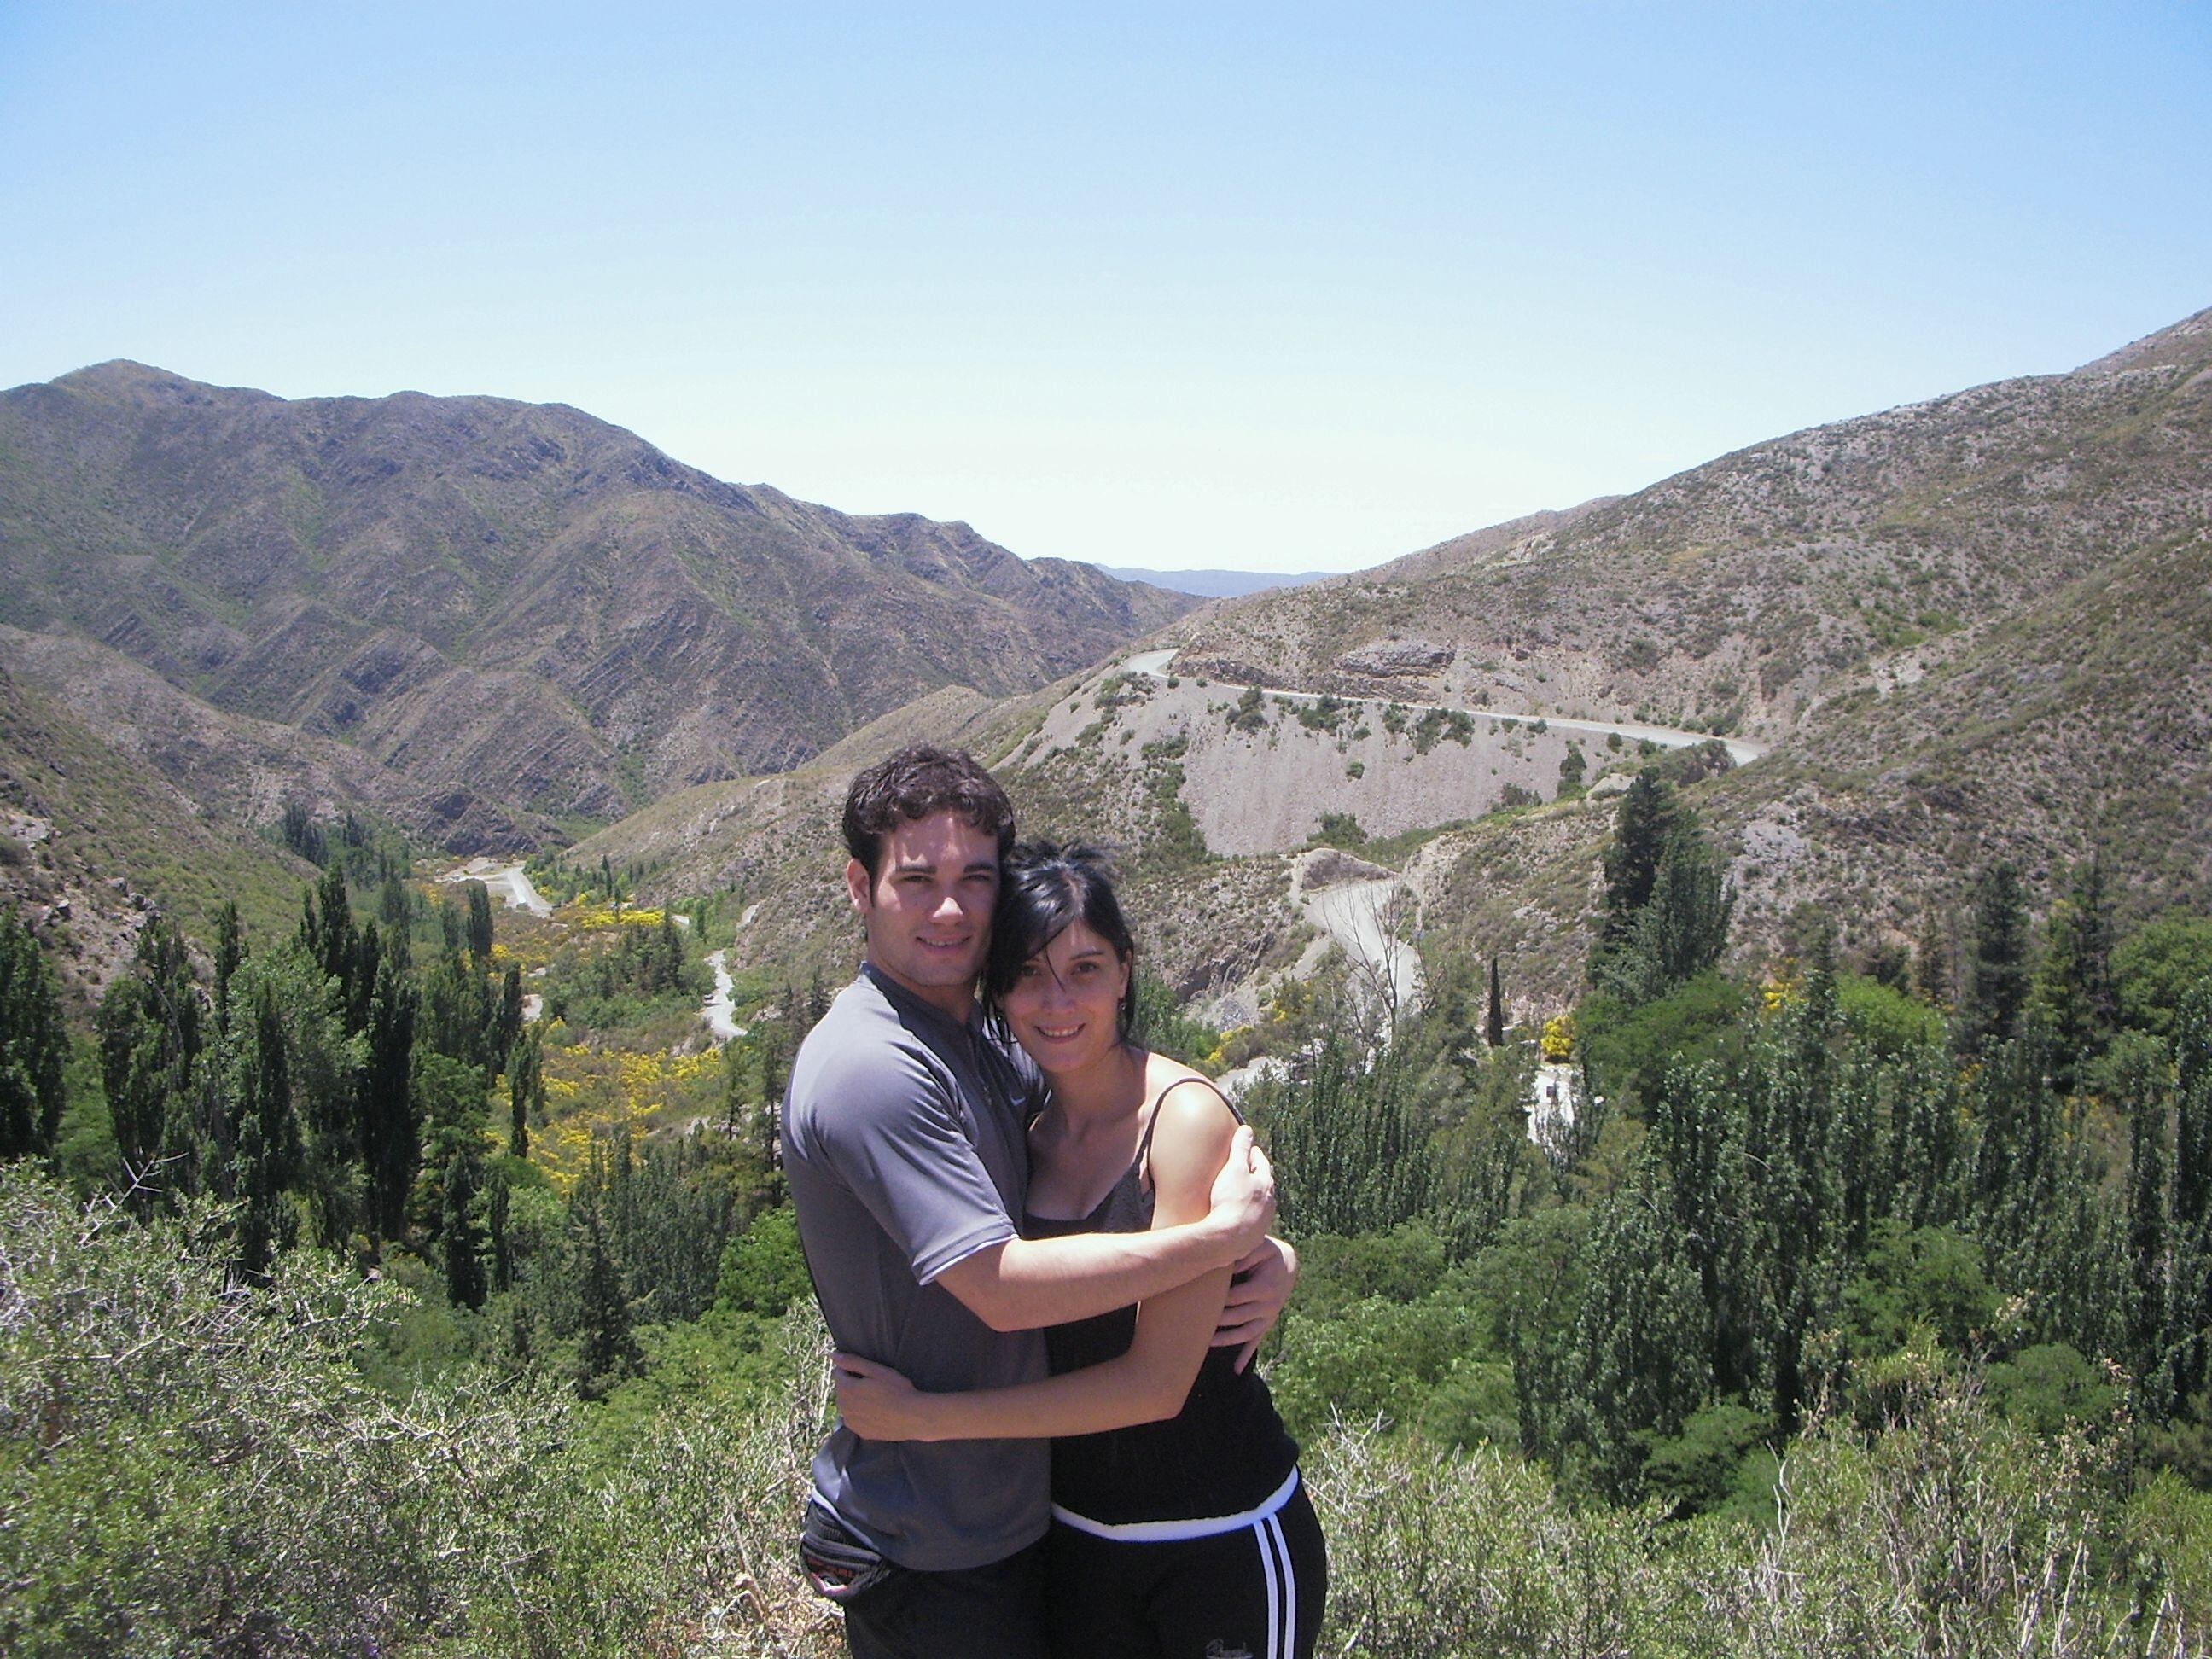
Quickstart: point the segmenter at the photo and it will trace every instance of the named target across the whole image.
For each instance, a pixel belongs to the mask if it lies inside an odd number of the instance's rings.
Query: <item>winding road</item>
[[[1588,732],[1600,735],[1618,734],[1629,740],[1647,740],[1664,749],[1692,747],[1712,740],[1711,734],[1633,723],[1609,722],[1552,714],[1373,697],[1340,696],[1338,702],[1356,702],[1381,707],[1395,702],[1406,709],[1462,714],[1471,717],[1529,724],[1542,719],[1550,728]],[[1138,653],[1124,660],[1122,671],[1164,680],[1176,651],[1172,648]],[[1762,757],[1768,747],[1741,738],[1725,738],[1721,740],[1735,765],[1741,766]],[[1287,700],[1317,702],[1324,694],[1263,687],[1256,688],[1266,695]],[[1237,692],[1255,688],[1213,678],[1211,684]]]

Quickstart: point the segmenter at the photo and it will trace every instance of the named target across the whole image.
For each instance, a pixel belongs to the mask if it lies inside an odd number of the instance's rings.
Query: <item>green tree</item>
[[[510,1103],[509,1154],[520,1159],[528,1158],[531,1125],[544,1121],[545,1095],[542,1066],[542,1049],[540,1035],[533,1029],[517,1037],[508,1054],[506,1073]]]
[[[453,1305],[474,1310],[482,1307],[488,1291],[483,1261],[484,1237],[477,1219],[477,1198],[483,1182],[481,1165],[472,1149],[465,1146],[456,1150],[446,1170],[441,1237],[447,1294]]]
[[[398,960],[388,953],[375,975],[360,1082],[358,1119],[366,1195],[365,1217],[372,1241],[400,1238],[406,1231],[406,1207],[420,1159],[420,1120],[412,1085],[416,998],[413,986]]]
[[[465,932],[468,951],[480,972],[490,963],[495,933],[494,915],[488,887],[482,881],[471,880],[463,884],[467,909]]]
[[[1487,1045],[1493,1049],[1504,1047],[1507,1026],[1498,958],[1493,955],[1489,961],[1488,994],[1486,1014],[1485,1034]]]
[[[1633,927],[1637,915],[1650,900],[1662,860],[1675,828],[1678,814],[1672,788],[1648,770],[1634,776],[1617,810],[1614,833],[1603,854],[1605,888],[1599,949],[1620,944]]]
[[[230,981],[246,953],[240,916],[234,901],[226,900],[219,911],[217,920],[217,941],[213,961],[215,1008],[219,1018],[227,1007]]]
[[[1965,989],[1960,1005],[1960,1037],[1963,1053],[1978,1056],[1991,1043],[2010,1038],[2017,1030],[2030,986],[2030,943],[2024,890],[2016,867],[2008,860],[2000,860],[1984,870],[1976,886],[1972,933]]]
[[[296,1231],[296,1216],[285,1198],[301,1169],[301,1141],[283,1024],[273,985],[264,980],[238,1005],[221,1049],[220,1078],[230,1128],[231,1161],[219,1190],[238,1204],[237,1263],[241,1273],[251,1278],[265,1277],[277,1255],[291,1246]]]
[[[118,1154],[134,1181],[146,1183],[161,1164],[160,1185],[173,1191],[198,1191],[202,1146],[212,1139],[202,1118],[197,1066],[204,1043],[204,1007],[180,936],[166,920],[156,915],[139,934],[131,970],[112,983],[97,1015],[103,1085],[112,1118]]]
[[[2078,1085],[2080,1068],[2104,1054],[2118,1025],[2119,1008],[2112,969],[2113,924],[2102,858],[2100,853],[2075,866],[2067,895],[2054,905],[2047,921],[2046,944],[2035,985],[2035,998],[2049,1012],[2060,1088],[2069,1092]]]
[[[586,1398],[599,1398],[621,1380],[637,1373],[644,1359],[634,1334],[634,1318],[623,1289],[622,1269],[611,1249],[601,1217],[596,1209],[586,1207],[579,1220],[581,1231],[580,1337],[576,1377],[578,1391]]]
[[[0,1158],[47,1153],[53,1149],[62,1115],[69,1046],[58,985],[34,937],[11,906],[0,910]]]

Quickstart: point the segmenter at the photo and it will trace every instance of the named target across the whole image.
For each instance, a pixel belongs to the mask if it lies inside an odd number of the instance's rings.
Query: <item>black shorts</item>
[[[1326,1550],[1320,1525],[1302,1485],[1275,1513],[1230,1531],[1165,1541],[1132,1541],[1097,1536],[1056,1521],[1047,1540],[1046,1618],[1053,1659],[1311,1659],[1321,1625],[1327,1588]]]
[[[886,1562],[816,1501],[809,1504],[800,1549],[802,1565],[817,1589],[842,1607],[848,1650],[858,1659],[1045,1659],[1042,1599],[1044,1546],[1041,1540],[1000,1561],[970,1569],[927,1572]]]

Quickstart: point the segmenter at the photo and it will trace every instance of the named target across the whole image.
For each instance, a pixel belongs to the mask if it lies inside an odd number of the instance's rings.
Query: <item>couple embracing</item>
[[[866,934],[864,965],[801,1046],[782,1117],[782,1153],[809,1268],[835,1344],[840,1423],[817,1457],[800,1553],[815,1588],[841,1602],[855,1659],[1303,1659],[1313,1650],[1326,1581],[1322,1540],[1287,1437],[1249,1358],[1289,1294],[1293,1267],[1266,1231],[1273,1213],[1273,1176],[1234,1109],[1200,1073],[1130,1041],[1134,951],[1108,866],[1091,848],[1014,843],[1012,806],[994,780],[966,754],[918,746],[856,776],[844,806],[848,888]]]

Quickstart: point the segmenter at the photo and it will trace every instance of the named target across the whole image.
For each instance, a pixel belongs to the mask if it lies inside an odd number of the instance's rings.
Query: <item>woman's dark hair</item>
[[[1119,1005],[1119,1030],[1124,1039],[1130,1036],[1135,1016],[1134,943],[1115,890],[1115,875],[1107,853],[1095,845],[1036,840],[1021,843],[1004,860],[1000,890],[994,907],[992,945],[985,973],[986,1003],[995,1015],[1024,965],[1074,921],[1081,921],[1133,969]]]
[[[903,822],[919,820],[941,811],[952,811],[975,828],[996,838],[1002,860],[1013,842],[1014,817],[1011,801],[997,781],[969,753],[927,745],[911,745],[856,775],[850,785],[842,815],[842,832],[850,856],[866,866],[872,879],[878,875],[883,838]]]

